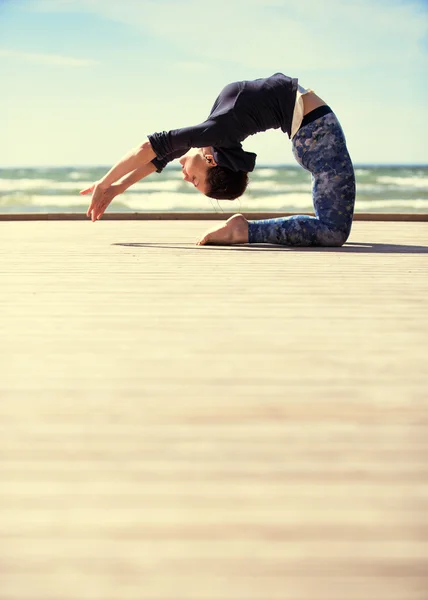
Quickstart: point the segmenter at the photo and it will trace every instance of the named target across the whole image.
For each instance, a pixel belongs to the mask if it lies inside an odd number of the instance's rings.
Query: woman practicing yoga
[[[315,217],[302,215],[262,220],[247,220],[240,213],[208,231],[197,244],[216,244],[267,243],[291,246],[342,246],[347,239],[351,229],[355,198],[355,176],[342,128],[330,107],[311,90],[307,90],[300,86],[297,79],[277,73],[267,78],[231,83],[224,88],[216,100],[207,120],[196,126],[151,134],[146,141],[123,157],[102,179],[80,194],[93,193],[87,215],[93,222],[100,218],[114,197],[124,192],[128,187],[155,171],[159,172],[171,161],[179,157],[184,179],[210,198],[233,200],[242,195],[247,187],[248,173],[254,169],[256,154],[243,151],[241,142],[250,135],[270,129],[280,129],[292,139],[293,153],[298,163],[312,173],[312,188]]]

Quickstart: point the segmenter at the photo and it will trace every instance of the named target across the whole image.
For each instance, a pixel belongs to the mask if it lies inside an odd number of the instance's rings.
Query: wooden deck
[[[0,600],[427,600],[428,577],[428,223],[355,222],[349,243],[342,249],[293,249],[270,247],[195,247],[192,242],[210,223],[194,221],[103,221],[0,222]]]

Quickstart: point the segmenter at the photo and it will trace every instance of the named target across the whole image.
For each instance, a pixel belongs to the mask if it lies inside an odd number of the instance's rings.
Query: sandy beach
[[[340,249],[295,249],[265,246],[197,247],[193,243],[209,224],[202,221],[104,221],[93,224],[88,221],[0,222],[1,317],[0,358],[0,458],[0,596],[1,600],[365,600],[424,600],[428,586],[428,425],[426,417],[428,405],[428,222],[355,222],[348,244]]]

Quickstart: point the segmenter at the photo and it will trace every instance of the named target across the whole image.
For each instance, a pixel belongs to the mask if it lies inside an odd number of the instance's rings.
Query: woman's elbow
[[[156,158],[156,155],[149,141],[147,140],[141,144],[137,147],[136,152],[136,157],[139,165],[144,165]]]

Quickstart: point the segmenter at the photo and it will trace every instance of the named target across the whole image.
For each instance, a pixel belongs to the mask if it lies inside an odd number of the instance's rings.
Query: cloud
[[[32,53],[0,48],[0,57],[7,57],[25,61],[48,65],[75,67],[84,67],[96,65],[97,61],[86,59],[80,59],[59,55],[52,54]]]
[[[92,12],[117,22],[125,23],[153,37],[171,51],[177,52],[177,59],[187,61],[198,60],[203,52],[204,62],[230,64],[242,68],[265,71],[267,67],[288,71],[292,74],[301,69],[345,69],[378,66],[403,67],[411,61],[426,65],[426,53],[422,42],[428,32],[427,12],[423,1],[373,0],[354,0],[348,3],[341,0],[307,0],[303,4],[292,0],[219,0],[202,9],[200,0],[146,0],[142,2],[123,0],[119,3],[112,0],[35,0],[32,5],[36,10]]]

